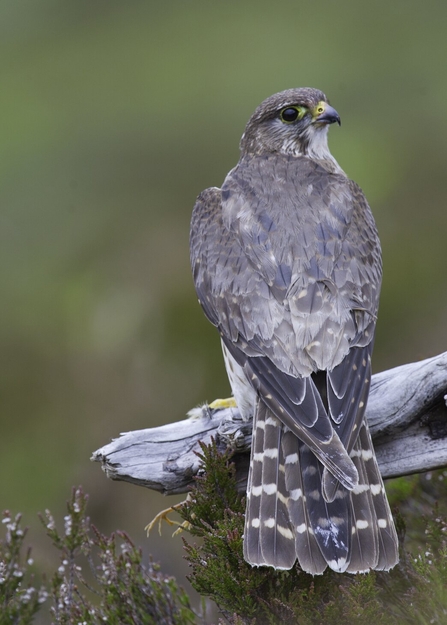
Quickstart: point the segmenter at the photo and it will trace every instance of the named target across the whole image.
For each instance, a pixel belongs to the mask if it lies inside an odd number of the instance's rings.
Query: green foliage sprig
[[[245,500],[237,492],[234,467],[228,454],[220,454],[214,443],[207,447],[203,446],[200,458],[203,468],[193,491],[179,513],[188,522],[190,534],[201,538],[201,543],[192,545],[185,542],[186,557],[191,567],[190,581],[198,592],[213,599],[221,609],[226,621],[234,625],[340,625],[360,625],[376,622],[382,625],[423,624],[447,622],[447,521],[435,511],[433,518],[427,522],[427,545],[420,549],[416,557],[407,554],[401,548],[401,560],[398,566],[390,572],[371,572],[365,575],[338,574],[328,569],[323,576],[312,577],[300,570],[298,566],[287,572],[264,568],[253,568],[244,561],[242,554]],[[402,542],[405,532],[404,520],[398,515],[396,523]]]
[[[32,622],[42,603],[51,597],[53,601],[50,610],[54,625],[161,625],[194,625],[198,620],[190,606],[188,595],[177,585],[174,578],[164,575],[153,561],[143,564],[142,553],[125,533],[119,531],[107,538],[90,524],[86,511],[88,497],[77,487],[68,503],[63,532],[58,530],[54,518],[48,510],[41,519],[51,540],[60,553],[61,563],[51,580],[50,591],[43,588],[38,592],[29,582],[25,582],[28,568],[32,563],[28,553],[25,566],[20,564],[25,532],[20,527],[20,515],[14,520],[5,512],[6,537],[0,544],[0,625],[12,624],[27,625]]]
[[[242,553],[245,500],[238,494],[234,467],[228,454],[220,454],[214,442],[211,446],[202,446],[200,474],[195,487],[180,511],[190,534],[197,539],[198,545],[185,543],[186,557],[191,567],[190,581],[202,596],[209,597],[222,609],[221,625],[360,625],[375,622],[385,625],[447,623],[447,521],[437,508],[426,522],[425,540],[414,556],[402,551],[400,564],[388,573],[374,572],[364,575],[337,574],[331,571],[314,578],[296,567],[289,571],[275,571],[270,568],[253,568],[244,561]],[[5,536],[0,541],[0,625],[31,625],[44,604],[50,603],[49,609],[54,625],[97,625],[105,623],[112,625],[194,625],[204,621],[191,609],[189,598],[172,577],[165,576],[151,560],[143,564],[142,553],[125,533],[117,532],[107,537],[90,525],[86,512],[88,497],[77,487],[68,503],[62,531],[58,529],[49,510],[42,518],[47,534],[60,554],[60,565],[47,586],[44,582],[38,590],[34,582],[32,554],[25,546],[26,531],[21,526],[21,517],[5,512],[3,522]],[[398,515],[397,525],[402,541],[405,533],[404,520]]]
[[[36,589],[33,583],[33,576],[30,572],[33,562],[29,548],[23,556],[25,538],[27,530],[21,528],[21,514],[17,515],[13,518],[9,511],[4,511],[2,522],[6,530],[4,539],[0,540],[0,625],[13,624],[27,625],[32,622],[42,603],[46,601],[48,594],[45,588]]]

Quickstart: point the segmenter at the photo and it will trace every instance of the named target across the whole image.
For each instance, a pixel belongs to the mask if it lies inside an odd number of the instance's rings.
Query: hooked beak
[[[317,106],[315,110],[314,123],[321,124],[331,124],[336,122],[339,125],[341,125],[340,117],[336,110],[331,106],[325,102],[320,102]]]

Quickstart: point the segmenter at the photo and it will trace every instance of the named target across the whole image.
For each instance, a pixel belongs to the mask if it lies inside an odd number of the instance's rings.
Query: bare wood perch
[[[376,374],[372,378],[367,414],[381,472],[384,478],[401,476],[447,466],[447,352],[432,358],[405,365]],[[213,436],[221,450],[230,448],[234,453],[238,480],[241,490],[245,488],[248,469],[252,424],[242,421],[236,409],[229,408],[213,410],[206,405],[191,411],[188,419],[168,425],[125,433],[92,454],[92,460],[100,462],[105,473],[112,479],[126,481],[168,494],[183,493],[187,491],[199,469],[199,460],[194,452],[200,451],[199,440],[209,444]]]

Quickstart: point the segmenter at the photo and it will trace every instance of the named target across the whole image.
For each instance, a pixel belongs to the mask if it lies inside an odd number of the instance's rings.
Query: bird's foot
[[[152,520],[145,528],[148,537],[153,528],[158,522],[158,531],[160,536],[161,534],[162,522],[165,521],[169,525],[174,526],[178,526],[176,530],[172,534],[173,537],[179,534],[184,530],[189,530],[191,526],[188,521],[184,521],[181,523],[173,520],[169,518],[168,513],[174,512],[178,510],[183,506],[186,500],[177,504],[158,513]]]
[[[212,402],[209,404],[209,408],[214,409],[232,408],[236,408],[237,406],[236,401],[234,397],[229,397],[231,398],[221,399],[217,399]]]

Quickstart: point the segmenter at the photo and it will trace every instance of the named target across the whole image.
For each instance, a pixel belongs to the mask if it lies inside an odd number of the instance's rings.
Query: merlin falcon
[[[240,161],[225,179],[221,188],[208,188],[198,196],[191,222],[191,261],[197,295],[207,317],[219,329],[227,373],[238,409],[245,420],[254,419],[243,546],[245,560],[252,565],[289,569],[297,562],[309,574],[321,574],[328,566],[336,572],[364,573],[372,569],[389,570],[398,562],[398,538],[375,456],[365,415],[371,377],[371,361],[382,273],[380,242],[371,210],[359,186],[348,178],[329,151],[327,137],[329,125],[341,119],[322,92],[312,88],[290,89],[267,98],[253,113],[242,136]]]

